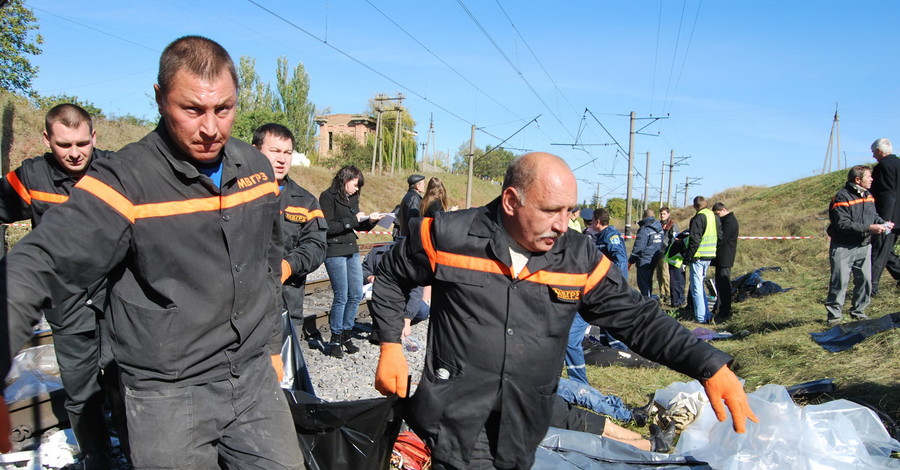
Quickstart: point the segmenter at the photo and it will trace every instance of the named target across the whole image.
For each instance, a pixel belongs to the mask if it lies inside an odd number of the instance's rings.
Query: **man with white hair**
[[[871,192],[875,200],[876,211],[881,218],[891,221],[900,220],[900,158],[893,154],[891,142],[885,138],[879,138],[870,146],[874,157],[878,163],[874,168],[872,174],[873,180]],[[872,235],[872,296],[876,295],[879,289],[879,283],[882,272],[886,268],[900,288],[900,258],[892,252],[896,242],[900,227],[895,227],[892,231],[879,235]]]

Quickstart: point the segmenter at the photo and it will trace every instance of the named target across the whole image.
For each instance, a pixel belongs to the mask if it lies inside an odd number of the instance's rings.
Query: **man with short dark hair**
[[[284,257],[281,262],[281,273],[283,300],[298,333],[303,330],[303,302],[305,295],[305,285],[307,275],[317,269],[325,260],[327,226],[317,198],[290,178],[289,173],[295,140],[292,132],[285,126],[275,123],[267,123],[254,130],[252,145],[267,157],[272,165],[275,178],[279,186],[279,207],[282,218],[282,228],[284,240]]]
[[[408,190],[402,199],[394,223],[398,224],[399,230],[397,239],[409,236],[409,225],[410,219],[421,217],[420,207],[425,189],[425,176],[418,174],[412,174],[407,178],[408,186]]]
[[[720,220],[708,207],[706,199],[702,196],[696,196],[693,201],[693,206],[696,212],[690,223],[688,244],[684,258],[690,270],[690,293],[694,308],[695,321],[702,324],[708,323],[711,317],[704,285],[708,269],[711,263],[715,259],[718,240],[722,238],[722,232]]]
[[[871,236],[889,232],[893,227],[893,223],[887,222],[877,214],[874,199],[869,191],[873,183],[872,170],[869,166],[857,165],[849,170],[846,185],[839,190],[830,203],[829,210],[830,225],[826,231],[830,238],[829,257],[831,272],[828,292],[825,303],[828,324],[833,325],[841,323],[843,319],[842,310],[851,273],[854,281],[854,288],[851,303],[850,316],[855,320],[869,319],[863,312],[871,301]]]
[[[655,212],[651,209],[646,209],[643,214],[643,218],[639,221],[639,228],[629,261],[629,267],[637,263],[637,286],[642,295],[650,297],[652,293],[652,279],[655,268],[661,257],[662,251],[663,232],[661,223],[655,219]]]
[[[66,396],[65,408],[81,454],[84,468],[109,468],[111,444],[103,409],[105,391],[110,396],[113,420],[117,425],[122,449],[127,455],[128,443],[124,412],[118,392],[117,372],[107,344],[108,336],[103,310],[106,300],[107,287],[105,278],[98,281],[67,301],[42,310],[53,332],[54,347]],[[44,144],[51,150],[43,155],[23,161],[20,167],[6,175],[0,183],[0,223],[31,219],[33,229],[38,227],[45,212],[67,200],[73,188],[94,161],[107,158],[110,152],[94,148],[96,136],[90,115],[81,107],[69,103],[53,106],[45,116]]]
[[[16,245],[0,263],[0,293],[5,297],[8,321],[0,322],[9,335],[9,355],[0,355],[4,375],[11,355],[26,339],[42,305],[62,301],[104,276],[108,276],[113,352],[122,372],[134,468],[181,468],[300,469],[304,467],[292,416],[268,356],[280,354],[282,232],[276,197],[278,190],[271,163],[252,146],[230,137],[237,101],[237,74],[231,57],[218,43],[199,36],[185,36],[169,44],[161,54],[158,83],[154,88],[161,118],[158,127],[141,140],[123,148],[111,158],[96,162],[74,189],[67,203],[46,214],[40,227]]]
[[[900,220],[900,157],[893,154],[891,142],[885,138],[879,138],[871,146],[873,157],[878,162],[872,172],[873,182],[871,188],[871,193],[875,200],[876,211],[883,219],[895,222]],[[872,296],[877,295],[881,278],[885,267],[900,288],[900,257],[893,252],[900,231],[900,227],[895,226],[893,230],[883,234],[876,234],[871,236],[872,252]]]
[[[722,237],[717,241],[716,257],[713,263],[716,269],[714,278],[717,294],[716,321],[726,321],[732,314],[732,302],[731,269],[734,263],[739,234],[739,224],[734,214],[721,202],[716,202],[711,210],[720,218],[722,233]]]
[[[446,213],[414,223],[409,235],[384,257],[377,270],[374,291],[374,338],[380,341],[381,352],[374,385],[381,393],[407,395],[408,369],[399,343],[403,322],[403,290],[418,285],[433,285],[427,356],[422,378],[409,404],[408,423],[432,450],[433,468],[531,468],[536,447],[549,427],[552,401],[573,316],[579,312],[588,322],[603,327],[643,356],[702,380],[719,421],[727,417],[722,401],[731,409],[736,432],[744,432],[747,417],[755,421],[739,380],[726,366],[733,358],[694,337],[675,320],[662,313],[657,303],[630,289],[622,276],[583,234],[567,230],[569,209],[576,205],[578,184],[565,161],[548,153],[530,153],[514,159],[507,170],[501,195],[487,206]]]

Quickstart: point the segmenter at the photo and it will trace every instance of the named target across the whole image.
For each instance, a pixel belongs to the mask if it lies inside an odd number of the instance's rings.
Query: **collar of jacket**
[[[857,194],[862,197],[866,196],[869,192],[869,191],[853,182],[848,182],[847,185],[847,189],[856,194]]]
[[[206,177],[197,168],[190,158],[186,155],[182,151],[172,139],[167,130],[163,118],[161,118],[155,130],[159,137],[156,143],[158,149],[169,163],[174,172],[188,179],[202,179],[201,176]],[[243,154],[237,150],[234,138],[229,137],[222,149],[222,175],[220,187],[224,187],[228,183],[237,178],[239,169],[243,164]]]
[[[51,170],[51,180],[57,185],[67,180],[71,180],[77,183],[80,178],[76,178],[68,174],[62,167],[52,152],[48,152],[43,155],[43,157],[47,162]],[[91,157],[85,170],[85,174],[97,159],[98,158],[106,156],[111,152],[94,148],[92,151]]]
[[[503,225],[503,215],[500,205],[500,197],[497,197],[487,205],[473,210],[478,210],[467,235],[482,238],[490,238],[488,246],[494,257],[508,266],[513,266],[509,250],[508,234]],[[534,273],[548,266],[564,252],[568,238],[565,234],[557,239],[551,250],[547,252],[531,253],[527,266],[530,272]]]

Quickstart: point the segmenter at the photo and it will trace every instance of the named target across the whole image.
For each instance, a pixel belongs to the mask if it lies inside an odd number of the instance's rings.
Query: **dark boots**
[[[332,334],[330,340],[328,344],[329,348],[329,355],[340,360],[343,356],[342,344],[343,342],[343,334]]]
[[[671,451],[674,443],[676,427],[675,426],[675,422],[673,420],[665,429],[661,429],[657,424],[650,424],[650,435],[649,439],[651,444],[651,451],[656,452],[667,453]]]
[[[359,348],[352,343],[352,331],[344,331],[342,334],[342,339],[343,345],[346,350],[347,354],[353,354],[358,352]]]
[[[647,404],[641,407],[637,407],[631,408],[632,415],[632,419],[637,427],[641,427],[645,426],[649,422],[654,410],[654,403],[653,396],[651,396]]]

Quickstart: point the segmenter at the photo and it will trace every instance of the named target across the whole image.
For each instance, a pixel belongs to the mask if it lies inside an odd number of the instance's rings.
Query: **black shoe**
[[[654,409],[654,403],[652,395],[647,404],[641,407],[637,407],[631,408],[632,415],[632,419],[637,427],[642,427],[647,424]]]
[[[674,443],[675,435],[675,423],[674,421],[669,424],[665,430],[661,429],[657,424],[650,424],[650,435],[651,451],[654,452],[666,453],[670,452]]]
[[[342,347],[343,343],[342,338],[342,334],[332,334],[330,341],[328,344],[328,355],[329,355],[340,360],[343,356],[343,352]]]
[[[353,354],[359,352],[359,347],[355,346],[352,342],[352,331],[344,331],[342,334],[342,340],[343,346],[346,350],[348,354]]]

